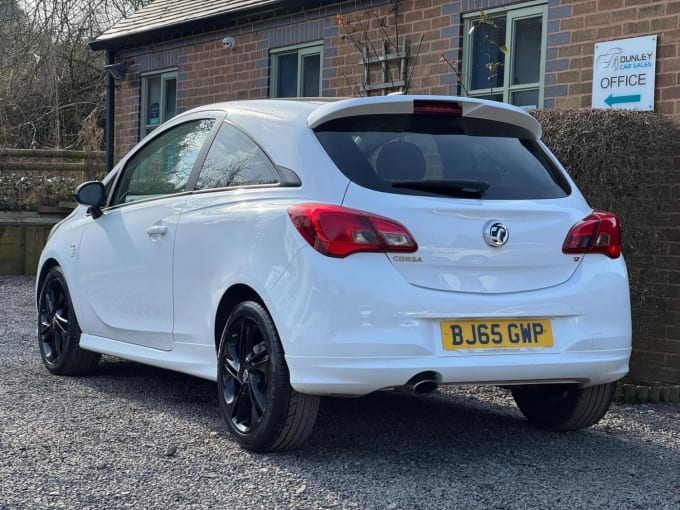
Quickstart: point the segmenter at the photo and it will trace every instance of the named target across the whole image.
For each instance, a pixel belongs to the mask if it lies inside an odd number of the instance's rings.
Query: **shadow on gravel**
[[[259,472],[266,470],[283,475],[289,480],[301,480],[301,493],[286,496],[284,508],[323,508],[319,497],[343,502],[342,507],[373,508],[398,508],[555,508],[581,508],[586,500],[589,508],[635,508],[642,493],[648,505],[642,508],[663,508],[680,486],[672,474],[678,468],[677,451],[627,432],[630,426],[649,429],[654,423],[602,424],[582,432],[562,434],[549,433],[529,427],[502,391],[485,388],[449,389],[425,396],[396,392],[381,392],[357,399],[323,398],[315,430],[304,448],[293,452],[265,455],[241,452],[227,436],[219,414],[214,383],[170,371],[106,357],[93,377],[70,379],[87,394],[138,408],[142,413],[161,414],[197,426],[192,429],[210,444],[210,455],[224,460],[209,469],[223,471],[225,479],[230,476],[230,459],[244,459]],[[194,470],[200,465],[195,456],[207,455],[204,450],[185,453]],[[658,492],[659,479],[668,492]],[[647,473],[659,477],[653,484]],[[523,499],[517,501],[518,487]],[[459,503],[459,494],[467,495]]]
[[[521,457],[546,457],[546,451],[573,447],[579,455],[601,455],[604,448],[633,447],[638,443],[630,438],[619,439],[616,429],[602,423],[588,430],[568,433],[553,433],[536,429],[527,424],[504,390],[479,387],[479,394],[475,393],[476,388],[438,390],[430,395],[416,395],[405,391],[379,392],[360,398],[323,398],[314,430],[307,444],[299,451],[277,455],[306,457],[323,454],[325,449],[332,449],[333,453],[353,458],[369,457],[377,461],[376,453],[386,460],[403,461],[404,448],[419,451],[414,460],[455,457],[458,461],[471,454],[478,459],[489,452],[495,456],[501,451]],[[113,397],[122,398],[144,408],[169,414],[190,421],[216,424],[215,430],[228,437],[219,415],[215,383],[179,373],[110,357],[104,357],[97,372],[91,377],[77,378],[78,383],[102,394],[102,398]],[[569,456],[569,452],[563,450],[559,457]]]

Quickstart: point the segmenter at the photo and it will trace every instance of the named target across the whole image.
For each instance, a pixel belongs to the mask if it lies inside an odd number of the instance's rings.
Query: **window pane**
[[[387,193],[448,196],[454,198],[465,198],[495,200],[518,199],[544,199],[564,197],[570,193],[569,184],[559,170],[549,159],[532,133],[521,127],[491,120],[460,117],[451,119],[444,116],[412,115],[395,114],[352,117],[332,120],[314,130],[319,141],[337,167],[351,180],[361,186]],[[467,188],[474,187],[475,183],[479,184],[480,194],[463,192]]]
[[[207,155],[196,184],[196,189],[220,188],[242,185],[271,184],[279,182],[279,175],[270,161],[260,148],[242,132],[230,125],[224,124],[221,128]]]
[[[313,55],[307,55],[303,57],[303,84],[302,97],[319,97],[320,95],[319,87],[320,75],[320,54],[315,54]]]
[[[297,97],[298,58],[298,52],[294,53],[277,56],[278,62],[277,93],[278,97]]]
[[[158,125],[161,121],[160,117],[161,85],[161,79],[159,75],[158,77],[148,78],[147,81],[147,92],[146,115],[145,124],[150,125]]]
[[[540,81],[540,65],[542,34],[542,16],[514,21],[514,44],[512,60],[513,61],[512,76],[512,84],[519,84],[536,83]]]
[[[534,109],[538,108],[539,93],[538,89],[532,89],[534,90],[529,90],[513,92],[511,95],[510,103],[514,105]]]
[[[165,79],[165,117],[161,120],[165,121],[168,120],[176,115],[176,79]]]
[[[471,50],[472,60],[470,81],[472,90],[478,89],[499,88],[503,86],[504,80],[505,55],[499,48],[505,44],[506,36],[506,21],[504,17],[492,19],[494,24],[480,23],[475,26],[471,36],[472,52]]]
[[[182,124],[158,136],[139,151],[127,164],[113,200],[113,204],[120,204],[155,196],[180,192],[184,190],[195,161],[201,148],[213,125],[214,120],[199,120]]]

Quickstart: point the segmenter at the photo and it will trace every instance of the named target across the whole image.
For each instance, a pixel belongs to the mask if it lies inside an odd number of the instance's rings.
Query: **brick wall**
[[[554,85],[556,94],[550,102],[546,102],[546,107],[565,108],[591,107],[591,87],[594,44],[598,42],[649,35],[658,35],[657,45],[655,111],[670,115],[676,124],[680,122],[680,1],[626,0],[551,0],[549,14],[549,33],[548,37],[549,57],[546,68],[546,84]]]
[[[460,2],[438,2],[431,0],[400,1],[396,19],[391,4],[368,10],[360,10],[341,15],[346,27],[340,27],[337,34],[328,41],[335,55],[328,60],[334,76],[327,82],[335,95],[350,96],[361,92],[362,88],[364,68],[361,62],[361,54],[351,41],[350,34],[359,39],[363,38],[362,24],[366,25],[368,38],[377,46],[369,51],[369,58],[383,53],[378,43],[386,38],[401,47],[403,40],[407,41],[409,58],[404,69],[410,92],[433,94],[457,94],[456,76],[441,59],[442,54],[454,61],[459,58],[460,16]],[[370,84],[383,82],[380,65],[371,65]],[[398,81],[400,74],[397,63],[389,67],[390,80]],[[395,23],[398,27],[399,44],[396,40]],[[379,23],[383,23],[383,29],[379,29]]]

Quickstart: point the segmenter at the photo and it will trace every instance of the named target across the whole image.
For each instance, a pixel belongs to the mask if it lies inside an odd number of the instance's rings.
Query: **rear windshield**
[[[318,127],[315,131],[322,146],[339,169],[351,180],[364,187],[390,193],[449,196],[458,198],[509,199],[548,199],[565,197],[571,193],[571,189],[562,172],[552,163],[531,132],[517,126],[494,121],[461,117],[406,115],[398,114],[349,117],[333,120]]]

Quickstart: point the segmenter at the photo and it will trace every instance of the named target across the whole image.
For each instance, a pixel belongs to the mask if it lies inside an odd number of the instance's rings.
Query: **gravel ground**
[[[585,432],[562,434],[544,432],[528,427],[504,391],[490,388],[447,388],[425,397],[399,393],[384,393],[353,400],[324,399],[315,430],[305,447],[295,452],[266,455],[249,453],[238,448],[229,438],[219,416],[214,383],[105,356],[96,375],[82,379],[51,376],[41,364],[36,343],[32,277],[0,277],[0,361],[4,368],[0,377],[0,508],[225,508],[300,509],[333,508],[382,509],[543,509],[612,508],[680,509],[680,404],[614,405],[603,421]]]

